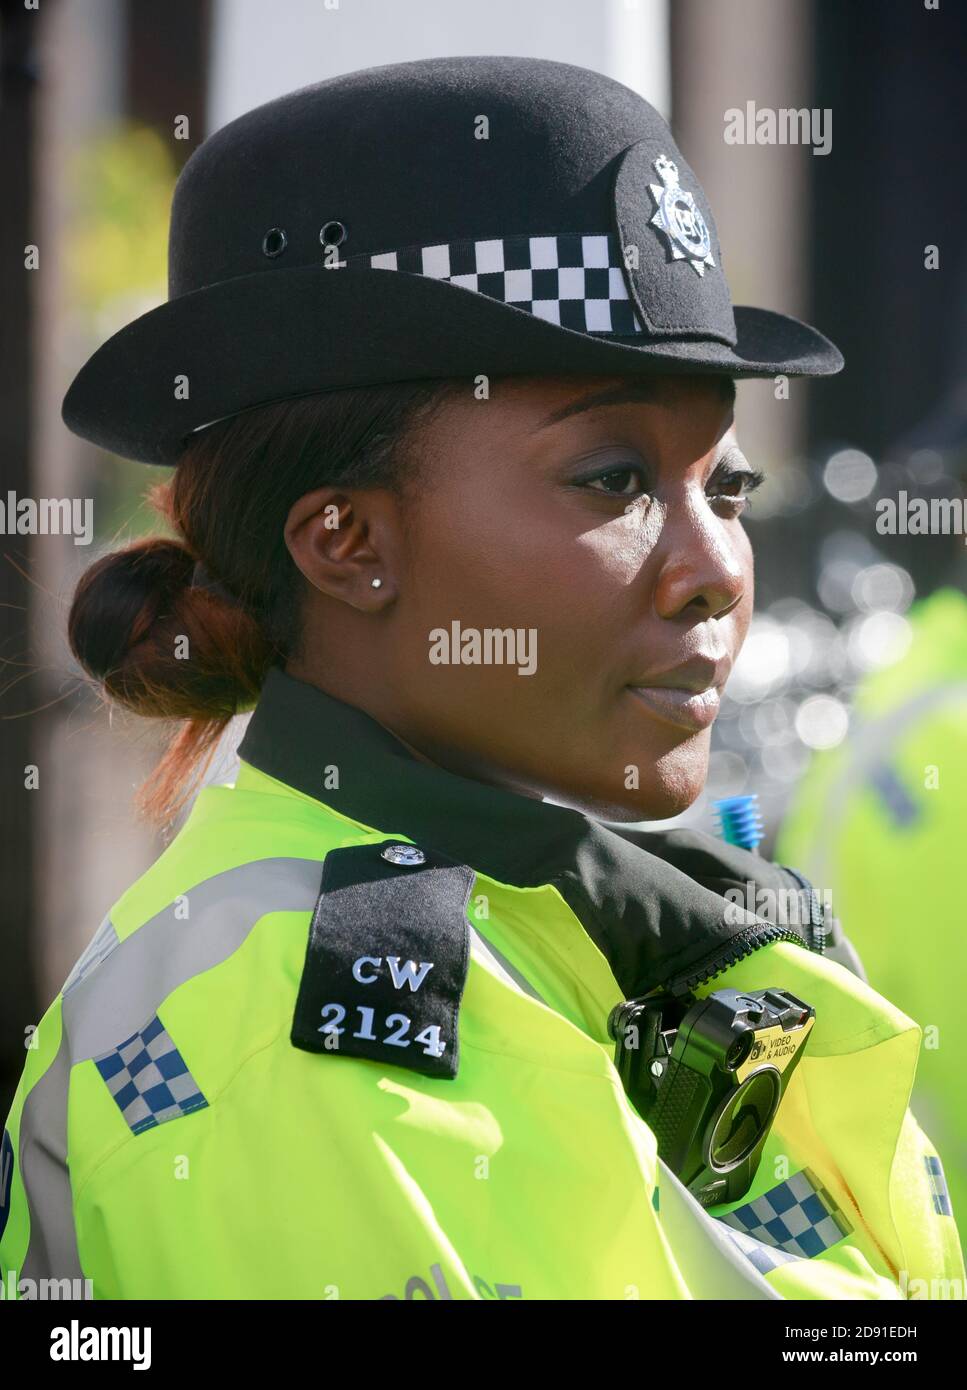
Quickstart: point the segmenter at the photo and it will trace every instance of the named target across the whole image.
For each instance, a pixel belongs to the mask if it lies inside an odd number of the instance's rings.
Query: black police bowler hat
[[[80,369],[63,402],[63,418],[70,430],[119,455],[154,463],[174,463],[192,431],[259,404],[329,389],[450,376],[712,372],[736,377],[833,374],[844,365],[840,352],[818,331],[782,313],[731,304],[715,227],[705,195],[659,114],[635,92],[606,76],[574,65],[518,57],[470,56],[386,65],[335,77],[264,104],[218,130],[188,159],[175,188],[169,229],[169,300],[113,334]]]

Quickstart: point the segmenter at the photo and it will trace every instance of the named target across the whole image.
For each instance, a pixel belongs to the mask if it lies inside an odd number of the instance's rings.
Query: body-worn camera
[[[791,1075],[800,1059],[816,1017],[814,1009],[788,992],[773,988],[757,991],[719,990],[700,1000],[661,993],[620,1003],[612,1010],[607,1026],[616,1043],[615,1064],[630,1098],[657,1138],[658,1154],[704,1206],[738,1200],[751,1187],[771,1125]]]

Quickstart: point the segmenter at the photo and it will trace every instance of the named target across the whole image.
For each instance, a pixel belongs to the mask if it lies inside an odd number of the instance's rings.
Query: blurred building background
[[[159,753],[159,731],[107,714],[84,686],[65,646],[65,616],[77,575],[103,550],[154,524],[142,496],[165,471],[105,456],[65,431],[59,405],[76,368],[110,332],[166,298],[167,209],[179,169],[204,137],[243,111],[293,88],[359,67],[453,53],[506,53],[559,59],[604,71],[640,91],[668,117],[714,208],[734,301],[785,310],[814,322],[845,350],[847,369],[832,381],[741,384],[737,414],[745,454],[769,474],[748,522],[757,554],[758,614],[716,730],[709,789],[684,819],[711,829],[710,797],[758,791],[770,836],[812,751],[849,739],[851,693],[864,674],[904,652],[910,603],[946,583],[964,584],[963,536],[882,536],[875,531],[876,499],[904,487],[921,496],[962,496],[967,347],[967,260],[962,218],[962,86],[967,40],[967,6],[903,0],[493,0],[480,7],[444,0],[302,0],[174,0],[0,0],[0,189],[0,435],[5,495],[94,499],[94,544],[75,547],[71,537],[0,535],[0,876],[4,885],[0,947],[0,1107],[4,1112],[22,1065],[25,1031],[36,1021],[111,904],[161,849],[160,837],[133,818],[131,796]],[[725,111],[755,107],[829,110],[833,144],[826,155],[805,146],[725,143]],[[926,247],[938,247],[938,268],[925,268]],[[176,117],[187,117],[188,139],[175,138]]]

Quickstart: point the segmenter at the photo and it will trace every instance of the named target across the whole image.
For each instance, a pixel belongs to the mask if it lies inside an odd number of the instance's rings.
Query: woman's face
[[[669,817],[685,809],[699,793],[706,777],[711,729],[723,688],[747,632],[753,601],[752,556],[742,521],[743,496],[758,480],[734,440],[731,381],[713,376],[633,378],[522,378],[501,381],[491,400],[462,399],[439,410],[422,439],[419,487],[401,504],[390,604],[380,612],[382,632],[364,707],[420,754],[453,771],[553,799],[613,821]]]

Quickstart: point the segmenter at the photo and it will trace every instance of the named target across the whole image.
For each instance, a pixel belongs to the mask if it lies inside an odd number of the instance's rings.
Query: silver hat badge
[[[699,275],[704,275],[705,265],[715,266],[711,251],[711,239],[707,224],[692,194],[682,188],[678,181],[678,169],[674,162],[661,155],[652,164],[662,179],[662,185],[649,185],[658,206],[650,222],[668,237],[673,259],[687,259]]]

